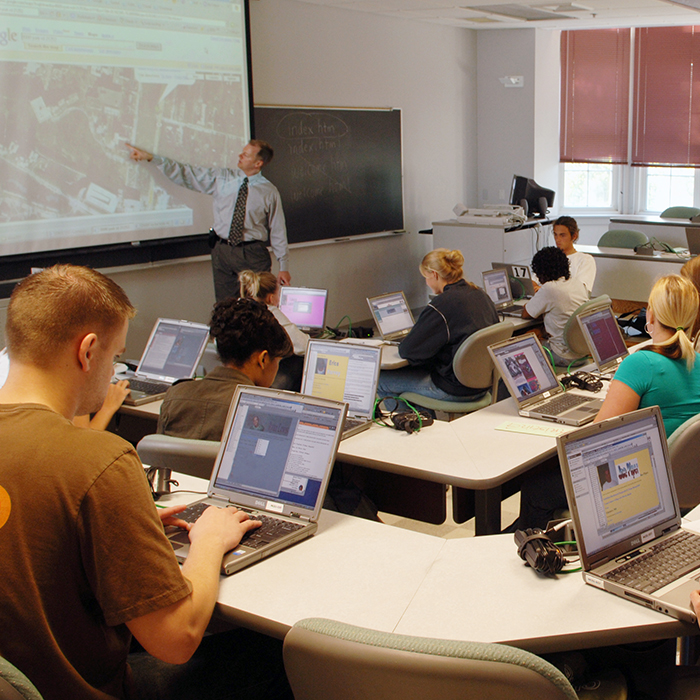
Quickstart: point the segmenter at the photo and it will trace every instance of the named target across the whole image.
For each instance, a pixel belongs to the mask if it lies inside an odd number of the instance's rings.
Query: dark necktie
[[[246,176],[240,185],[232,219],[228,238],[231,244],[235,246],[243,242],[243,227],[245,216],[248,191],[248,179]]]

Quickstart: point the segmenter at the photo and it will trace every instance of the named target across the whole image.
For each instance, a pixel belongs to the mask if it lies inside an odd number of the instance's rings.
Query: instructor
[[[267,247],[268,241],[279,263],[280,270],[278,277],[280,284],[288,285],[292,279],[288,270],[288,250],[285,220],[279,193],[276,187],[262,175],[261,170],[273,158],[273,151],[269,144],[260,140],[251,140],[240,152],[237,169],[200,167],[184,164],[148,152],[127,143],[132,161],[150,161],[174,183],[192,190],[213,196],[214,225],[213,230],[212,266],[216,301],[239,296],[238,272],[248,269],[258,272],[271,271],[271,258]]]

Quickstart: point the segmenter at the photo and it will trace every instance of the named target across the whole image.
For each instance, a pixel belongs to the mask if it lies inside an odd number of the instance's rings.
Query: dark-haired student
[[[554,223],[552,228],[555,246],[564,252],[569,260],[571,276],[579,279],[584,285],[589,295],[591,295],[597,272],[595,260],[592,255],[575,250],[574,244],[579,238],[579,228],[575,219],[569,216],[560,216]]]
[[[542,343],[551,353],[555,365],[567,365],[580,358],[569,350],[564,340],[564,329],[568,320],[577,308],[588,300],[589,296],[585,286],[580,279],[571,276],[569,260],[562,250],[554,246],[542,248],[532,259],[532,269],[539,279],[541,286],[531,300],[525,304],[522,314],[523,318],[537,318],[542,316],[547,337]]]
[[[287,334],[265,305],[254,300],[229,298],[215,305],[210,322],[210,332],[215,341],[222,364],[200,380],[188,380],[176,383],[165,393],[156,432],[178,437],[220,441],[231,401],[237,385],[271,386],[276,376],[281,359],[292,354],[292,344]]]

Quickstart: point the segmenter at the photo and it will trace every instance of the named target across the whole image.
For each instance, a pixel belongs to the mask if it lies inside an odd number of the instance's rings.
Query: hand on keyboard
[[[260,527],[262,522],[250,519],[247,513],[232,507],[228,508],[208,507],[191,527],[189,534],[190,543],[194,547],[200,544],[210,547],[216,547],[221,556],[238,545],[245,534],[249,531]]]

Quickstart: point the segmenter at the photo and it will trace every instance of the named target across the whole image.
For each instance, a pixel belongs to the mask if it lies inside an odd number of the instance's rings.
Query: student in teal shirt
[[[596,417],[596,421],[627,413],[636,409],[656,405],[660,407],[667,435],[671,435],[683,422],[700,413],[700,363],[690,338],[698,311],[699,298],[697,290],[689,280],[678,275],[667,275],[656,282],[649,296],[647,314],[647,331],[651,336],[653,344],[628,356],[620,365],[611,384],[602,407]]]

